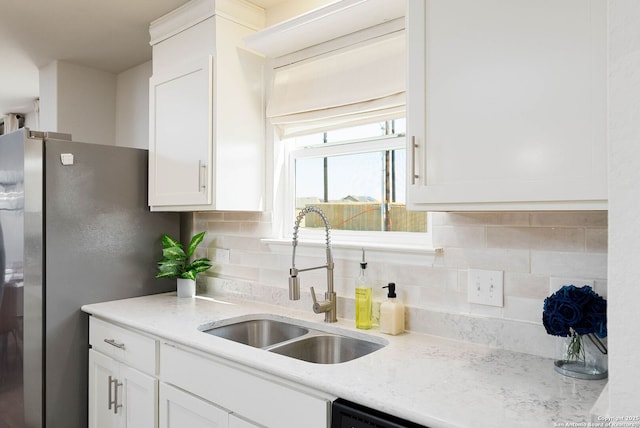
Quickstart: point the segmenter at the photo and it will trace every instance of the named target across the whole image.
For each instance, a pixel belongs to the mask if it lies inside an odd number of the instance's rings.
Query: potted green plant
[[[158,278],[177,278],[177,291],[178,297],[193,297],[195,294],[195,282],[197,274],[205,271],[211,268],[212,264],[210,260],[206,258],[200,258],[190,262],[196,249],[204,237],[205,231],[192,236],[186,252],[179,241],[166,234],[162,235],[163,253],[163,258],[157,263],[159,271],[155,277]]]

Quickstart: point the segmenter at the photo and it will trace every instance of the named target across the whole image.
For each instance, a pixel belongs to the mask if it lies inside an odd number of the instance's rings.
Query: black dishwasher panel
[[[427,427],[372,409],[362,405],[339,398],[332,403],[332,409],[331,428],[427,428]]]

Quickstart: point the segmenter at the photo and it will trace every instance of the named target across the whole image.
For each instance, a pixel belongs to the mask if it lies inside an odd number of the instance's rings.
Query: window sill
[[[362,248],[366,249],[367,261],[372,261],[403,264],[429,264],[434,265],[437,257],[443,254],[443,248],[431,248],[423,246],[367,242],[337,241],[331,240],[334,258],[338,258],[350,260],[360,260]],[[264,238],[260,240],[274,252],[280,254],[292,254],[292,239]],[[318,255],[316,248],[324,248],[327,243],[323,240],[302,240],[298,239],[297,254]]]

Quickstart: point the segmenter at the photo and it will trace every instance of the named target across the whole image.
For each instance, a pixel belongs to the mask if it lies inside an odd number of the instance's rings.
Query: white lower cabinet
[[[159,428],[180,428],[184,427],[195,428],[228,428],[228,412],[212,404],[183,391],[169,385],[162,383],[160,385],[160,409]]]
[[[132,329],[124,325],[117,325],[91,316],[89,338],[89,428],[301,428],[329,428],[331,403],[336,397],[226,359]]]
[[[157,368],[157,340],[142,333],[95,318],[90,317],[89,342],[92,348],[89,352],[89,428],[157,428],[158,381],[156,376]]]
[[[260,428],[259,426],[240,418],[217,406],[179,389],[163,383],[161,383],[159,392],[160,402],[160,409],[159,428],[181,428],[185,427],[194,428]]]
[[[263,427],[292,428],[327,428],[329,424],[330,405],[333,398],[298,384],[291,384],[286,381],[228,361],[187,348],[163,342],[160,347],[160,374],[162,390],[167,383],[193,395],[192,399],[207,403],[212,407],[218,406],[229,412],[228,423],[231,428]]]
[[[233,414],[229,414],[229,428],[261,428],[261,427],[250,422],[240,418]]]
[[[112,427],[127,428],[156,428],[157,400],[157,389],[158,381],[153,377],[143,373],[92,349],[89,354],[89,428],[108,428]]]

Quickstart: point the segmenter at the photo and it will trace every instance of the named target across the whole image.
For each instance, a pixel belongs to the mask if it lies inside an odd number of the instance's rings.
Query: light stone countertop
[[[419,333],[410,332],[397,336],[384,335],[375,330],[355,330],[353,320],[340,320],[334,324],[324,324],[322,315],[317,315],[310,311],[302,311],[237,299],[200,296],[193,299],[177,298],[174,292],[130,299],[85,305],[82,310],[95,316],[118,323],[231,360],[276,376],[434,428],[445,427],[552,427],[567,423],[582,424],[590,421],[589,413],[605,385],[607,380],[587,381],[562,376],[553,370],[553,360],[525,354],[495,349]],[[197,327],[248,314],[269,314],[297,319],[314,328],[332,331],[340,329],[353,336],[366,335],[375,341],[388,340],[388,345],[379,351],[346,363],[330,365],[308,363],[203,333]]]

